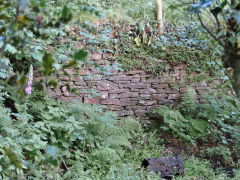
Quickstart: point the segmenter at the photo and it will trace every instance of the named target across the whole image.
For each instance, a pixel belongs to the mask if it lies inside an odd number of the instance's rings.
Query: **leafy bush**
[[[99,167],[105,171],[110,167],[112,163],[120,159],[124,155],[123,147],[127,148],[131,148],[130,140],[140,125],[134,120],[130,118],[122,119],[119,124],[115,113],[108,112],[103,112],[101,108],[96,106],[92,106],[88,104],[81,104],[77,102],[71,105],[59,102],[41,93],[34,93],[31,97],[14,103],[17,112],[12,112],[12,110],[4,107],[4,98],[2,97],[0,109],[1,139],[1,143],[0,147],[1,153],[8,156],[1,156],[1,178],[13,176],[20,177],[27,176],[40,177],[44,173],[46,178],[51,176],[54,171],[54,166],[61,167],[59,172],[55,171],[56,174],[63,175],[64,178],[76,178],[81,176],[80,170],[88,169]]]
[[[174,134],[183,139],[190,141],[194,144],[200,140],[207,142],[214,143],[218,143],[226,145],[234,144],[234,146],[232,147],[239,146],[239,141],[240,133],[239,128],[240,124],[240,112],[239,114],[240,105],[238,99],[234,99],[233,97],[221,95],[217,96],[210,94],[204,94],[204,103],[200,104],[196,101],[196,94],[192,88],[188,88],[186,92],[183,97],[183,100],[177,108],[168,107],[164,106],[155,111],[157,113],[163,116],[164,121],[165,125],[161,129],[167,130],[171,130]]]

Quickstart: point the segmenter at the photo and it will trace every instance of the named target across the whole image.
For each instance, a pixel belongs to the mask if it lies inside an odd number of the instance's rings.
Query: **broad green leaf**
[[[80,50],[74,54],[74,58],[75,60],[84,61],[86,58],[88,54],[85,50],[82,49]]]

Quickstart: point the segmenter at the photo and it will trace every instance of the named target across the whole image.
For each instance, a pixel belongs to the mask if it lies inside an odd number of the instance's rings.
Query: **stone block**
[[[107,59],[109,55],[106,53],[105,52],[102,56],[103,59]]]
[[[157,93],[162,94],[166,94],[166,89],[162,88],[158,89],[157,88]]]
[[[109,97],[107,92],[101,92],[100,95],[100,99],[107,99]]]
[[[176,94],[180,91],[177,89],[172,89],[168,88],[168,90],[167,88],[165,92],[168,94]]]
[[[162,77],[161,79],[160,77],[158,83],[162,83],[160,84],[166,83],[170,83],[174,82],[174,79],[173,79],[169,77]]]
[[[128,92],[120,94],[119,93],[119,97],[122,98],[137,97],[138,97],[139,93],[137,92]]]
[[[160,100],[165,99],[169,96],[166,94],[152,94],[150,98],[152,100]]]
[[[169,88],[169,84],[165,83],[163,84],[157,83],[153,83],[152,86],[154,88],[161,89],[165,88]]]
[[[152,105],[157,104],[157,101],[156,100],[150,101],[152,100],[140,100],[139,103],[141,105],[148,106]]]
[[[125,99],[120,99],[119,105],[122,106],[128,106],[137,105],[138,103],[138,101],[132,98],[123,98]]]
[[[133,77],[146,78],[153,77],[153,74],[151,73],[145,73],[147,72],[141,74],[137,74]]]
[[[159,77],[151,77],[146,80],[150,83],[158,83],[159,81]]]
[[[107,60],[99,60],[98,59],[97,64],[101,65],[105,65],[109,63],[108,62]]]
[[[63,95],[61,90],[62,89],[57,87],[56,89],[52,89],[51,91],[49,88],[48,92],[51,93],[49,94],[55,97],[59,97]]]
[[[156,105],[152,105],[147,107],[147,110],[148,112],[153,110],[159,108],[159,105],[157,103]]]
[[[100,90],[113,90],[118,89],[118,84],[114,83],[110,81],[104,80],[100,81],[97,85],[97,89]]]
[[[139,89],[136,89],[132,88],[128,90],[131,92],[139,92]]]
[[[149,111],[145,110],[137,109],[139,110],[135,110],[134,113],[136,115],[142,115],[147,113]]]
[[[100,104],[99,100],[97,99],[90,98],[86,97],[85,96],[83,100],[85,102],[83,103],[96,104]]]
[[[149,83],[131,83],[129,87],[129,88],[136,89],[146,89],[151,87],[151,84]]]
[[[147,78],[141,78],[141,83],[146,83],[147,81],[148,83]]]
[[[146,107],[144,106],[133,105],[129,106],[131,105],[125,107],[127,108],[125,109],[130,110],[146,110]]]
[[[118,72],[118,71],[114,69],[110,69],[108,72],[112,75],[116,75]]]
[[[77,93],[82,97],[88,97],[90,93],[88,93],[84,91],[81,91]]]
[[[109,98],[113,99],[118,98],[119,98],[119,94],[109,94]]]
[[[103,58],[102,54],[93,54],[91,58],[94,60],[99,60],[103,59]]]
[[[69,96],[71,94],[67,91],[67,87],[66,86],[62,86],[64,87],[61,87],[61,90],[64,96]]]
[[[138,95],[144,99],[150,99],[150,96],[152,95],[148,94],[140,94]]]
[[[180,93],[185,93],[187,89],[188,88],[181,88],[179,89]]]
[[[110,80],[113,81],[129,81],[133,78],[131,76],[121,75],[116,75],[118,76],[114,76],[110,77]]]
[[[130,81],[118,81],[115,83],[122,84],[130,85]]]
[[[134,112],[131,110],[125,110],[121,111],[117,111],[117,114],[120,116],[124,117],[125,116],[129,116],[134,115]]]
[[[169,94],[168,99],[171,99],[169,100],[174,99],[172,100],[180,99],[180,95],[178,94]]]
[[[121,102],[131,101],[133,99],[131,98],[121,98],[120,101]]]
[[[86,76],[91,74],[90,70],[79,70],[78,73],[80,76]]]
[[[83,86],[87,86],[85,81],[79,80],[78,81],[74,81],[75,86],[76,85]]]
[[[168,99],[164,99],[156,102],[160,105],[169,105],[173,104],[173,100]]]
[[[118,89],[112,89],[107,92],[116,94],[125,93],[129,92],[129,89],[122,89],[124,88],[120,89],[116,88]]]
[[[147,88],[149,89],[141,89],[139,92],[143,94],[150,94],[157,93],[157,90],[156,90],[152,88]]]
[[[73,75],[76,74],[75,70],[71,68],[63,70],[69,74],[69,75]]]
[[[108,105],[107,108],[108,110],[113,111],[121,111],[125,109],[121,106],[113,105]]]
[[[128,75],[131,74],[131,75],[138,74],[142,74],[146,72],[142,70],[131,70],[133,71],[128,71],[123,73]]]
[[[105,99],[107,100],[102,100],[101,99],[100,104],[105,105],[118,105],[120,101],[118,100],[120,99]]]
[[[140,78],[135,78],[135,77],[131,79],[131,82],[134,83],[140,83]]]

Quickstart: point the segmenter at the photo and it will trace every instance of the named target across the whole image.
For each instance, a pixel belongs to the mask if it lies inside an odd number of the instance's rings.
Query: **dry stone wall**
[[[67,92],[67,88],[60,83],[60,88],[51,92],[54,97],[61,100],[70,102],[75,99],[84,103],[105,105],[107,110],[115,111],[119,117],[132,116],[142,121],[148,120],[147,112],[158,107],[160,105],[171,105],[176,106],[181,101],[181,96],[185,91],[187,86],[190,85],[195,88],[200,100],[201,94],[209,88],[207,83],[191,83],[186,81],[186,73],[184,69],[185,64],[181,64],[174,66],[169,66],[162,75],[156,76],[150,73],[140,70],[136,70],[124,72],[114,70],[110,70],[111,75],[105,75],[92,68],[87,68],[78,71],[77,78],[74,74],[74,70],[68,69],[68,72],[71,76],[71,86],[79,89],[79,95]],[[100,64],[104,66],[107,61],[103,54],[93,54],[91,57]],[[59,75],[59,78],[63,81],[67,80]],[[182,85],[176,87],[177,83]]]

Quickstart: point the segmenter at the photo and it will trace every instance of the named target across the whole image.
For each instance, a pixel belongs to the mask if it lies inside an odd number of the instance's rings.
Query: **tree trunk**
[[[162,8],[162,0],[156,0],[157,12],[157,23],[159,35],[162,35],[164,31],[163,17]]]
[[[233,16],[232,18],[228,19],[227,26],[227,35],[226,33],[227,40],[225,41],[224,50],[224,55],[225,67],[229,67],[230,66],[233,70],[232,76],[231,77],[232,85],[235,91],[237,96],[240,98],[240,56],[239,51],[240,53],[240,48],[239,46],[236,38],[238,37],[237,34],[239,33],[240,25]],[[240,11],[240,5],[239,1],[238,3],[234,0],[231,1],[233,8],[234,6],[234,10],[239,11]],[[230,39],[236,39],[236,41],[235,42],[231,42]]]
[[[233,70],[233,72],[231,76],[232,85],[235,91],[237,96],[240,97],[240,53],[239,55],[240,49],[239,50],[238,45],[236,41],[233,45],[231,42],[227,41],[224,48],[224,57],[225,67],[231,67]]]

